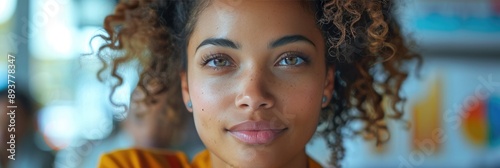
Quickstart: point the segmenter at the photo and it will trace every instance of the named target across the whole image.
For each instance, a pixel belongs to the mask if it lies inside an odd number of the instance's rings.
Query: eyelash
[[[285,66],[283,65],[278,65],[280,62],[287,58],[294,57],[296,57],[302,59],[303,63],[296,65],[289,65],[292,66],[299,66],[303,64],[308,64],[310,62],[310,58],[307,56],[306,56],[300,52],[296,52],[295,51],[291,52],[286,52],[282,54],[280,55],[282,55],[275,64],[277,66]]]
[[[231,65],[232,63],[232,62],[230,58],[229,59],[227,55],[224,54],[219,53],[215,54],[208,54],[202,57],[202,60],[200,65],[204,67],[209,67],[215,70],[219,70],[224,67],[212,66],[207,66],[210,62],[216,59],[222,59],[229,62]]]
[[[277,66],[287,66],[285,65],[277,65],[286,58],[295,57],[302,59],[303,63],[296,65],[289,65],[292,66],[299,66],[303,64],[307,64],[310,62],[310,58],[299,52],[291,51],[293,52],[286,52],[282,54],[281,55],[278,60],[274,65]],[[204,67],[207,67],[207,64],[216,59],[222,59],[229,62],[229,64],[232,64],[233,62],[227,55],[219,53],[215,54],[208,54],[202,57],[202,60],[200,65]],[[211,68],[215,70],[219,70],[225,67],[212,66],[208,66]]]

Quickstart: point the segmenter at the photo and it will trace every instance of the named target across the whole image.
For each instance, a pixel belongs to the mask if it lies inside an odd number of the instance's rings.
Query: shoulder
[[[126,149],[118,150],[102,155],[99,163],[99,167],[105,168],[110,167],[121,167],[125,168],[132,167],[157,167],[176,168],[189,167],[186,155],[182,152],[162,150],[146,149],[140,149],[132,148],[130,149]]]

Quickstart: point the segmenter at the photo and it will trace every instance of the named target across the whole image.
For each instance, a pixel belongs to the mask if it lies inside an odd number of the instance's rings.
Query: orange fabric
[[[192,167],[193,168],[209,168],[211,164],[210,159],[210,153],[207,151],[209,150],[204,150],[196,155],[193,160]],[[321,168],[322,166],[311,158],[309,157],[308,156],[308,161],[309,163],[308,168]]]
[[[159,167],[166,168],[207,168],[211,167],[211,164],[209,152],[205,150],[197,154],[193,160],[192,164],[189,164],[188,160],[185,154],[181,152],[175,152],[159,150],[143,149],[127,149],[123,150],[120,150],[109,153],[102,156],[98,167],[105,168],[114,168],[118,167],[123,168],[139,168],[137,167],[155,168]],[[321,168],[322,166],[315,161],[309,157],[309,168]]]
[[[308,161],[309,163],[308,168],[322,168],[322,166],[314,160],[312,158],[308,157]]]
[[[159,167],[168,168],[181,168],[190,167],[189,163],[187,162],[187,158],[185,154],[181,152],[174,152],[158,150],[144,149],[127,149],[123,150],[120,150],[109,153],[102,156],[98,167],[107,168],[136,168],[140,167],[155,168]]]
[[[208,150],[204,150],[200,152],[193,158],[192,167],[193,168],[207,168],[211,167],[210,152],[209,154]]]

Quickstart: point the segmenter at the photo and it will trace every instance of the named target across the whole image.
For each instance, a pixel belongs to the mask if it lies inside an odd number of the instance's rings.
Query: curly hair
[[[333,166],[340,167],[339,161],[344,158],[345,150],[343,143],[343,137],[350,135],[361,135],[367,139],[374,139],[377,145],[381,145],[391,137],[385,122],[386,118],[402,119],[404,98],[400,93],[401,87],[408,74],[405,64],[412,60],[417,60],[421,64],[421,56],[412,52],[403,38],[397,21],[393,18],[394,2],[387,0],[372,0],[368,1],[348,0],[317,0],[315,1],[304,1],[315,13],[318,25],[321,29],[326,43],[327,51],[325,55],[327,59],[327,65],[334,66],[336,70],[333,96],[328,107],[323,109],[318,127],[317,133],[325,139],[332,152],[330,162]],[[133,60],[138,60],[140,64],[140,79],[137,87],[146,92],[145,102],[155,103],[153,95],[166,92],[169,96],[167,105],[176,109],[170,122],[175,126],[181,126],[187,115],[181,99],[179,73],[186,69],[186,52],[187,40],[192,31],[198,15],[204,6],[208,5],[207,1],[198,1],[190,0],[186,1],[170,0],[163,1],[149,0],[131,0],[127,2],[122,2],[117,5],[114,13],[106,17],[104,24],[104,28],[107,34],[98,36],[105,40],[106,44],[100,47],[97,54],[104,65],[99,73],[98,78],[107,69],[111,68],[111,75],[119,81],[113,88],[113,90],[122,84],[123,79],[117,72],[118,68]],[[357,120],[365,124],[361,129],[352,129],[349,124]],[[102,51],[107,49],[118,51],[124,51],[110,57]]]

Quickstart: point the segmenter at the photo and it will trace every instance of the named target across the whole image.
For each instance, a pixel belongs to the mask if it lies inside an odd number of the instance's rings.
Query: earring
[[[192,108],[192,103],[190,99],[187,103],[188,108]]]
[[[328,97],[324,96],[322,98],[322,103],[326,103],[327,102],[327,98]]]

